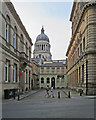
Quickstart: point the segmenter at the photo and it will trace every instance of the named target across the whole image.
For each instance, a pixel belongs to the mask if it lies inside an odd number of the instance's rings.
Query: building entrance
[[[51,80],[51,87],[55,88],[55,79],[54,76]]]

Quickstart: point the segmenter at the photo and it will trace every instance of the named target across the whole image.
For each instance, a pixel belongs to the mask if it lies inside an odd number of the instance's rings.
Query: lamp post
[[[19,102],[20,94],[20,77],[22,76],[22,72],[20,72],[19,75],[19,89],[18,93],[19,91],[18,96],[18,100]]]

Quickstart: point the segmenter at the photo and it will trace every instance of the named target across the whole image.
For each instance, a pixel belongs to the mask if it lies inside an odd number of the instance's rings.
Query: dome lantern
[[[44,29],[42,25],[41,34],[38,35],[36,39],[36,41],[43,41],[41,40],[49,42],[49,40],[48,36],[44,33]]]
[[[42,25],[41,34],[44,34],[44,29]]]

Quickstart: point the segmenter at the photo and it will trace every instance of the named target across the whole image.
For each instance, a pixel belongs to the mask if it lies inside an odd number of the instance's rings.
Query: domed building
[[[41,34],[37,36],[34,48],[33,57],[33,58],[37,59],[36,58],[40,60],[41,62],[39,63],[42,63],[44,61],[50,61],[52,57],[51,53],[50,52],[50,48],[51,46],[50,45],[48,36],[44,33],[44,29],[42,26],[41,33]]]
[[[44,33],[44,29],[42,26],[41,33],[41,34],[37,36],[36,41],[34,47],[34,49],[32,61],[37,63],[37,67],[39,67],[39,73],[36,74],[37,70],[34,72],[35,68],[36,70],[35,66],[33,72],[33,86],[37,85],[41,88],[46,88],[47,84],[51,89],[51,87],[56,88],[64,88],[65,86],[65,89],[67,85],[66,68],[66,60],[52,60],[52,56],[50,50],[51,45],[50,47],[50,45],[48,36]]]

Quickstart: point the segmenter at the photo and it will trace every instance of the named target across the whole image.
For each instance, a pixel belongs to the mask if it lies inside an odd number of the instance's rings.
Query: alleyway
[[[71,98],[72,99],[66,98],[66,96],[62,90],[58,90],[59,89],[55,90],[54,89],[54,94],[55,98],[49,98],[45,97],[45,90],[41,90],[38,92],[26,98],[19,101],[15,100],[4,101],[3,104],[3,118],[93,118],[94,116],[94,99],[90,99],[83,96],[78,96],[78,95]],[[59,100],[57,96],[58,91],[60,91],[61,95],[61,97]]]

